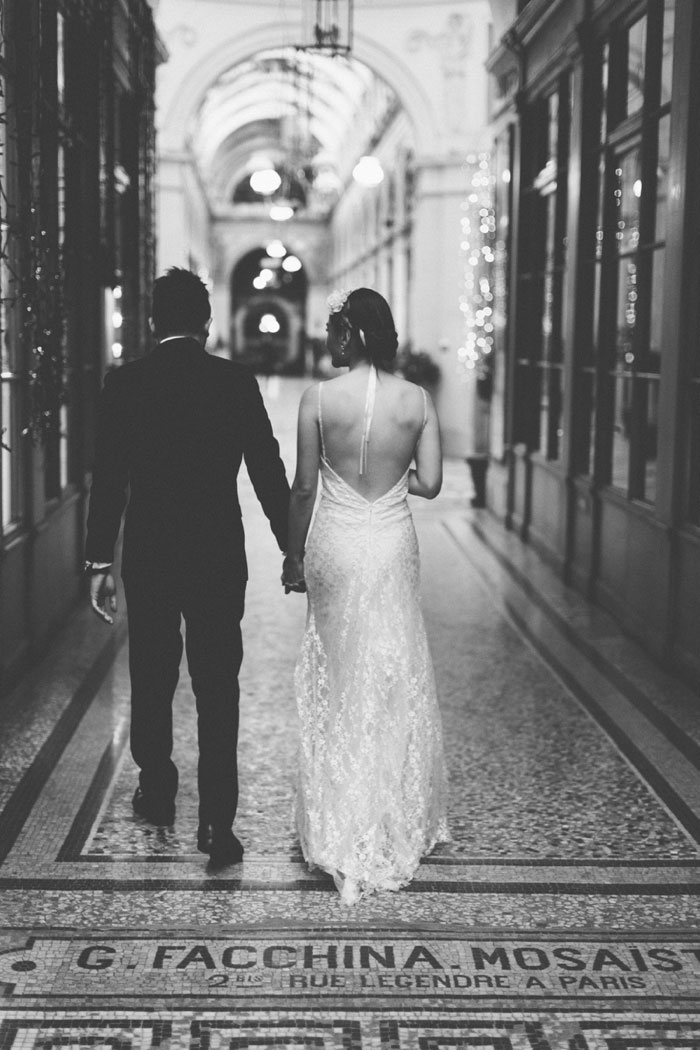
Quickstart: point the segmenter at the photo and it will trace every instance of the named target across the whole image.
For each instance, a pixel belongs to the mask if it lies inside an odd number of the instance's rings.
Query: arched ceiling
[[[212,202],[229,203],[236,183],[250,174],[255,158],[267,157],[275,166],[309,167],[334,173],[339,181],[346,177],[348,164],[354,163],[388,117],[399,108],[393,91],[367,66],[352,57],[332,56],[282,47],[265,50],[225,71],[208,89],[193,122],[190,143]],[[356,156],[348,155],[355,145]]]

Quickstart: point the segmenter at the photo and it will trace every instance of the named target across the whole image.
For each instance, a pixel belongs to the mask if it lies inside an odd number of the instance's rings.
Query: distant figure
[[[327,345],[335,367],[348,366],[348,373],[307,390],[301,399],[298,428],[298,460],[290,507],[289,546],[282,577],[286,590],[308,590],[308,618],[295,677],[301,736],[297,826],[305,859],[333,875],[343,903],[354,904],[366,891],[400,888],[411,880],[422,857],[449,836],[446,819],[446,784],[440,716],[432,667],[419,600],[419,560],[416,536],[406,494],[432,498],[439,492],[443,476],[437,415],[425,391],[386,370],[396,353],[397,337],[390,309],[383,297],[368,288],[330,296]],[[322,494],[305,551],[305,545],[321,470]]]
[[[122,569],[128,615],[131,686],[131,751],[140,772],[133,810],[156,825],[173,823],[179,772],[172,760],[172,706],[182,651],[181,616],[185,618],[187,660],[198,712],[199,847],[216,867],[241,861],[244,849],[232,831],[238,801],[237,746],[239,719],[238,673],[243,655],[240,629],[248,571],[236,478],[243,458],[258,497],[281,549],[286,549],[289,490],[282,461],[255,377],[245,368],[204,351],[211,317],[208,291],[197,275],[174,267],[154,284],[151,324],[158,344],[150,354],[107,375],[100,405],[86,545],[93,611],[109,624],[116,606],[116,587],[110,568],[129,489],[124,535]]]

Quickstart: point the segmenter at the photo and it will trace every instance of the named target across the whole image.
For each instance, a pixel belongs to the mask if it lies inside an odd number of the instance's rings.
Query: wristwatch
[[[111,568],[111,563],[97,563],[90,561],[85,561],[84,568],[84,573],[87,575],[91,575],[106,574],[110,572]]]

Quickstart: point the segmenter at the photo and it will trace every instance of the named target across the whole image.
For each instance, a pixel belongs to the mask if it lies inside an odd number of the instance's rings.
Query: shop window
[[[563,331],[562,325],[566,278],[566,237],[570,102],[570,78],[566,75],[559,80],[555,90],[531,105],[528,124],[529,146],[527,159],[528,181],[523,193],[524,220],[521,235],[524,248],[519,278],[520,321],[518,331],[516,398],[519,402],[519,438],[551,460],[560,459],[562,446]]]
[[[596,146],[601,142],[605,142],[607,131],[608,91],[609,67],[609,45],[606,41],[602,47],[601,56],[601,60],[597,71],[599,92],[600,136]]]
[[[590,291],[590,318],[585,337],[578,349],[575,377],[576,396],[574,400],[577,417],[577,438],[573,452],[575,473],[589,475],[592,470],[595,457],[596,427],[597,382],[596,365],[598,354],[598,334],[600,330],[603,284],[602,265],[603,261],[604,227],[603,205],[605,200],[605,178],[606,170],[603,156],[599,157],[599,146],[597,138],[592,158],[598,165],[598,170],[594,172],[596,190],[595,197],[595,226],[584,248],[588,264],[584,272],[592,284]],[[600,67],[604,75],[607,67],[605,56]],[[603,80],[601,98],[605,97]]]
[[[55,143],[44,142],[44,149],[54,149],[55,205],[55,248],[60,271],[64,276],[67,256],[66,246],[69,233],[69,204],[68,181],[69,160],[67,144],[70,140],[68,102],[67,70],[67,52],[69,29],[65,15],[59,9],[55,14],[56,63],[54,93],[56,112],[58,117]],[[70,411],[67,405],[56,407],[52,433],[47,440],[45,462],[45,493],[47,499],[60,498],[70,479],[69,460],[70,428]],[[55,339],[59,341],[64,363],[68,365],[68,353],[64,303],[55,303],[53,308],[60,316],[55,318]],[[45,167],[49,172],[52,167],[50,161]]]
[[[651,1],[645,14],[628,25],[618,26],[602,44],[597,69],[602,135],[600,145],[585,157],[584,164],[597,167],[597,207],[595,235],[591,239],[591,289],[592,331],[590,353],[584,352],[576,374],[576,400],[583,415],[576,467],[582,474],[592,470],[596,455],[600,480],[622,491],[630,498],[654,504],[656,496],[657,431],[661,356],[663,352],[663,287],[670,146],[670,81],[664,86],[672,60],[667,39],[673,28],[674,2],[658,3]]]
[[[57,66],[56,70],[57,92],[57,100],[59,113],[63,114],[65,103],[65,75],[66,71],[65,36],[65,18],[60,10],[57,14],[56,41],[57,45],[56,52]]]
[[[644,101],[644,87],[646,52],[647,17],[643,16],[635,22],[627,29],[625,41],[627,56],[626,107],[626,116],[633,114],[641,109]]]
[[[23,518],[23,462],[21,428],[21,374],[16,333],[17,315],[17,292],[15,274],[17,246],[13,234],[13,223],[15,191],[13,175],[15,168],[12,155],[14,144],[11,132],[13,111],[7,106],[6,77],[0,73],[0,109],[5,116],[0,122],[0,430],[1,434],[0,467],[1,488],[0,493],[1,525],[3,534],[16,527]]]
[[[689,522],[700,527],[700,354],[696,354],[695,364],[690,383],[690,411],[689,415],[688,450],[688,501],[687,510]]]
[[[509,300],[509,261],[511,249],[512,182],[514,139],[513,126],[509,125],[496,139],[494,151],[494,208],[495,230],[493,273],[493,351],[491,362],[493,391],[490,415],[490,435],[491,451],[495,458],[500,459],[504,456],[505,428],[505,381],[508,334]]]
[[[633,366],[635,359],[635,332],[637,324],[639,293],[637,254],[639,238],[641,183],[640,148],[635,148],[618,161],[613,180],[615,247],[617,258],[616,284],[617,288],[614,358],[611,374],[614,386],[614,415],[612,433],[612,456],[611,483],[621,488],[627,488],[629,471],[633,386]]]

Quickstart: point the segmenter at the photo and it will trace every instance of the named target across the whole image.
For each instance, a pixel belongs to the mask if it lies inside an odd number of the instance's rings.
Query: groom
[[[158,344],[151,353],[107,375],[100,402],[86,544],[86,571],[90,576],[91,604],[96,614],[111,625],[116,607],[116,586],[111,572],[116,542],[129,491],[124,531],[122,569],[128,618],[131,689],[131,752],[140,772],[133,809],[152,824],[172,824],[179,776],[172,759],[172,704],[182,652],[181,615],[186,625],[186,654],[198,715],[199,849],[218,867],[241,861],[244,849],[232,830],[238,800],[237,745],[239,718],[238,674],[242,658],[241,629],[247,573],[242,522],[236,480],[242,459],[281,550],[286,550],[289,489],[279,452],[255,377],[240,365],[208,354],[204,349],[211,318],[209,298],[205,285],[191,272],[173,267],[154,284],[151,323]]]

